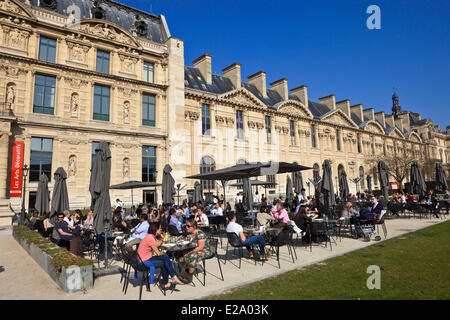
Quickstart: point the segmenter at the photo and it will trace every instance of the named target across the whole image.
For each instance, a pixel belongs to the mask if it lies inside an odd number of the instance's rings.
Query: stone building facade
[[[195,60],[192,67],[185,65],[183,41],[172,37],[164,16],[155,16],[112,1],[74,0],[0,0],[0,210],[2,215],[9,216],[8,205],[16,212],[20,210],[21,198],[9,198],[9,190],[13,141],[24,141],[24,163],[31,167],[26,183],[25,208],[32,207],[39,174],[46,173],[50,179],[49,188],[53,190],[53,171],[62,166],[67,173],[71,208],[84,208],[90,205],[88,186],[95,145],[101,140],[109,142],[112,154],[111,184],[132,180],[161,182],[163,166],[168,163],[173,167],[174,180],[188,186],[181,192],[184,198],[195,182],[183,178],[189,175],[246,161],[293,161],[316,168],[303,174],[305,182],[320,170],[323,159],[331,159],[335,176],[340,167],[345,169],[349,178],[376,174],[365,163],[373,154],[413,152],[421,159],[434,159],[442,162],[450,177],[450,132],[441,130],[429,119],[422,120],[419,114],[403,111],[398,102],[398,97],[393,96],[393,114],[389,115],[358,105],[351,105],[349,100],[336,101],[335,94],[324,97],[315,102],[308,99],[308,88],[305,84],[289,90],[287,78],[266,85],[266,72],[261,71],[249,77],[247,82],[241,80],[241,65],[236,63],[224,69],[222,76],[211,72],[212,56],[206,54]],[[161,202],[160,189],[140,190],[134,192],[135,202]],[[111,190],[111,200],[119,197],[128,205],[132,202],[129,192]],[[281,175],[273,178],[279,185],[269,193],[284,193],[286,177]],[[216,184],[204,182],[206,190],[218,189]],[[237,191],[232,189],[227,195],[228,200]],[[355,185],[350,184],[351,191],[355,192]]]

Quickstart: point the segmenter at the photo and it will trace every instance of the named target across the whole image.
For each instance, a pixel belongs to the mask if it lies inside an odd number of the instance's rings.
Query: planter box
[[[33,243],[27,243],[24,239],[17,237],[13,230],[13,236],[16,240],[53,280],[59,285],[61,289],[68,293],[84,292],[93,288],[93,266],[72,266],[67,268],[63,267],[61,272],[56,272],[55,268],[51,263],[52,257],[43,251]]]

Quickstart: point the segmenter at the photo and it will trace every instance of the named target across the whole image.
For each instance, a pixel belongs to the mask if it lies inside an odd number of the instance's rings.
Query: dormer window
[[[140,16],[137,16],[136,19],[135,26],[137,35],[139,36],[146,37],[148,32],[148,26],[146,22],[141,20],[140,21]]]
[[[57,0],[41,0],[40,2],[40,6],[47,9],[55,10],[57,7]]]
[[[92,16],[94,19],[98,19],[100,20],[105,18],[105,11],[104,9],[100,7],[100,5],[99,1],[95,1],[94,3],[94,7],[91,10]]]

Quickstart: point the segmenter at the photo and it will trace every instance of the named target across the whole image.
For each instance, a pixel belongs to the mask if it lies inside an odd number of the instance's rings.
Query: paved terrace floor
[[[119,274],[105,276],[95,279],[94,289],[84,293],[68,294],[64,293],[16,241],[8,233],[0,231],[0,266],[4,267],[4,271],[0,271],[0,299],[83,299],[87,300],[96,299],[116,300],[133,299],[138,299],[139,287],[130,285],[126,296],[122,293]],[[376,241],[365,242],[360,239],[343,238],[341,242],[333,243],[333,249],[313,245],[312,253],[308,247],[296,247],[298,259],[294,264],[288,254],[287,248],[283,247],[280,253],[281,269],[277,266],[276,258],[272,258],[262,266],[259,261],[255,267],[254,260],[242,259],[242,268],[238,269],[238,259],[228,260],[226,264],[222,265],[225,281],[221,281],[216,259],[207,261],[206,287],[202,286],[198,280],[194,278],[195,287],[191,285],[177,286],[178,291],[172,293],[168,292],[166,298],[157,287],[152,287],[152,292],[146,292],[144,287],[142,299],[154,300],[161,299],[196,299],[210,295],[219,293],[237,286],[269,277],[291,270],[322,261],[326,259],[377,243]],[[448,220],[448,217],[443,220],[434,218],[430,219],[402,218],[386,220],[389,239]],[[222,257],[226,250],[219,248],[219,253]]]

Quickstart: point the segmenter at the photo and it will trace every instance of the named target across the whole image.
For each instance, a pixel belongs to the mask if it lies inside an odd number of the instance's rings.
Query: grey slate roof
[[[135,9],[114,1],[108,0],[102,0],[100,5],[105,11],[105,20],[116,24],[131,33],[131,27],[135,24],[137,15],[139,15],[141,21],[143,21],[147,24],[148,28],[147,36],[145,38],[154,42],[163,43],[168,39],[162,22],[161,17]],[[80,19],[91,19],[92,17],[91,9],[93,8],[94,0],[57,0],[57,5],[54,12],[67,16],[70,14],[67,10],[72,4],[80,8]],[[39,0],[30,0],[30,5],[43,9],[53,11],[53,10],[39,6]],[[27,0],[18,0],[25,4]]]

